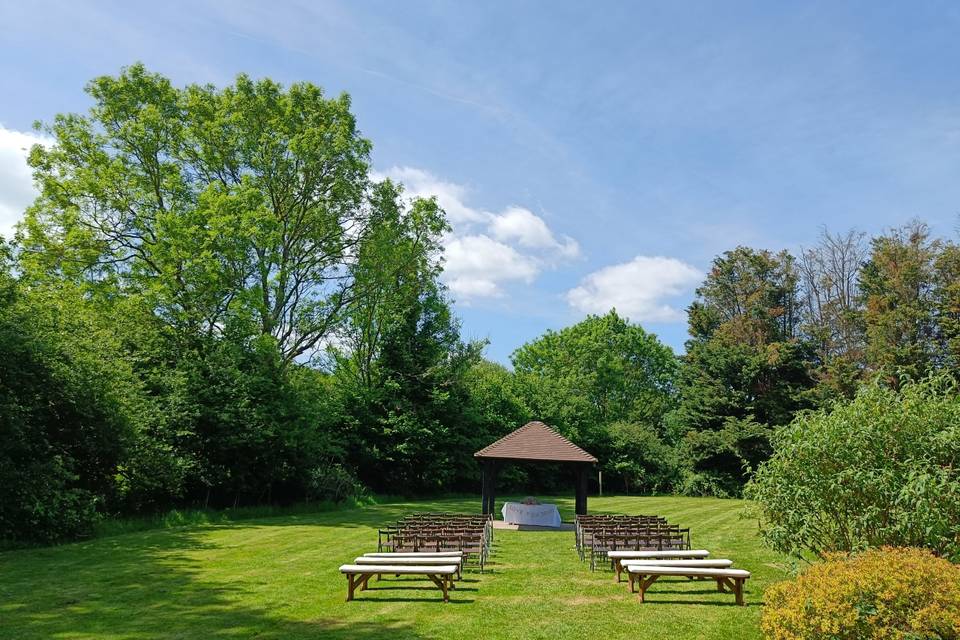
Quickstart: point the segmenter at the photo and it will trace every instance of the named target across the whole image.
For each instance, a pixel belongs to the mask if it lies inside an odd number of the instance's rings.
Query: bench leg
[[[368,586],[368,583],[374,574],[362,574],[362,580],[358,580],[360,583],[360,590],[363,591],[367,590]]]
[[[642,604],[645,600],[645,593],[648,588],[657,580],[659,576],[655,575],[646,577],[640,576],[639,583],[639,590],[638,599]]]
[[[740,578],[736,578],[734,581],[734,589],[736,600],[736,604],[740,606],[744,606],[743,590],[744,584],[744,579]]]
[[[614,559],[614,569],[616,573],[616,582],[619,583],[621,582],[621,575],[623,567],[619,559]]]
[[[717,586],[717,590],[722,593],[725,592],[724,582],[724,578],[717,578],[716,580]]]
[[[346,601],[348,602],[353,600],[354,596],[354,591],[356,587],[356,583],[354,578],[354,574],[346,574],[348,582],[348,591]]]
[[[628,575],[629,585],[631,593],[637,592],[636,591],[636,586],[635,575],[632,573],[628,572]]]
[[[448,592],[447,576],[439,576],[432,574],[427,574],[428,578],[436,584],[441,590],[443,594],[443,601],[448,603],[449,599]]]

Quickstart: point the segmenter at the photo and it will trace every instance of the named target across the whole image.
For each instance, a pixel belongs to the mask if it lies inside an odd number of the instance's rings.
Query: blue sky
[[[374,141],[373,160],[378,173],[403,179],[412,193],[436,193],[451,215],[455,232],[447,239],[449,280],[466,337],[491,339],[488,356],[505,363],[514,348],[546,331],[614,306],[679,350],[686,336],[683,311],[714,255],[738,245],[795,250],[814,241],[821,227],[874,233],[920,216],[939,234],[955,236],[960,206],[960,6],[954,2],[658,3],[462,2],[0,2],[0,233],[6,234],[31,194],[21,155],[33,121],[88,108],[84,82],[138,60],[179,82],[229,83],[237,72],[289,82],[308,79],[332,93],[349,92],[363,132]]]

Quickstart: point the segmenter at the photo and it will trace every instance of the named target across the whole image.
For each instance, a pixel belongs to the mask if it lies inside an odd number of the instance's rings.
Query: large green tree
[[[370,230],[371,206],[367,198],[370,143],[360,135],[346,95],[328,99],[317,85],[299,82],[285,89],[273,81],[238,76],[234,85],[219,89],[209,85],[176,88],[165,78],[134,64],[116,77],[97,77],[86,86],[94,104],[87,114],[58,115],[46,129],[54,144],[34,147],[29,158],[41,194],[19,229],[22,269],[35,281],[53,278],[83,282],[93,289],[124,295],[139,294],[167,320],[191,335],[216,335],[235,320],[276,341],[286,364],[316,349],[336,324],[343,309],[356,294],[349,270],[357,254],[354,250]]]

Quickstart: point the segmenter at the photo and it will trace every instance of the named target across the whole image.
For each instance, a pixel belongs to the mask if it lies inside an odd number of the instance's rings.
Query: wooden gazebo
[[[546,462],[556,462],[574,465],[576,469],[576,493],[575,510],[577,515],[585,515],[587,511],[587,493],[590,468],[598,462],[597,458],[582,449],[542,422],[532,421],[484,448],[474,454],[482,463],[482,513],[489,514],[494,512],[497,473],[504,464],[527,461]]]

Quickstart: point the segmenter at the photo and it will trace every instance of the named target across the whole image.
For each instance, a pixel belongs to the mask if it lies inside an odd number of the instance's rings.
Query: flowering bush
[[[856,555],[828,554],[826,561],[812,566],[794,580],[776,584],[766,591],[761,627],[766,637],[773,640],[907,640],[960,638],[960,567],[923,549],[885,547]]]

